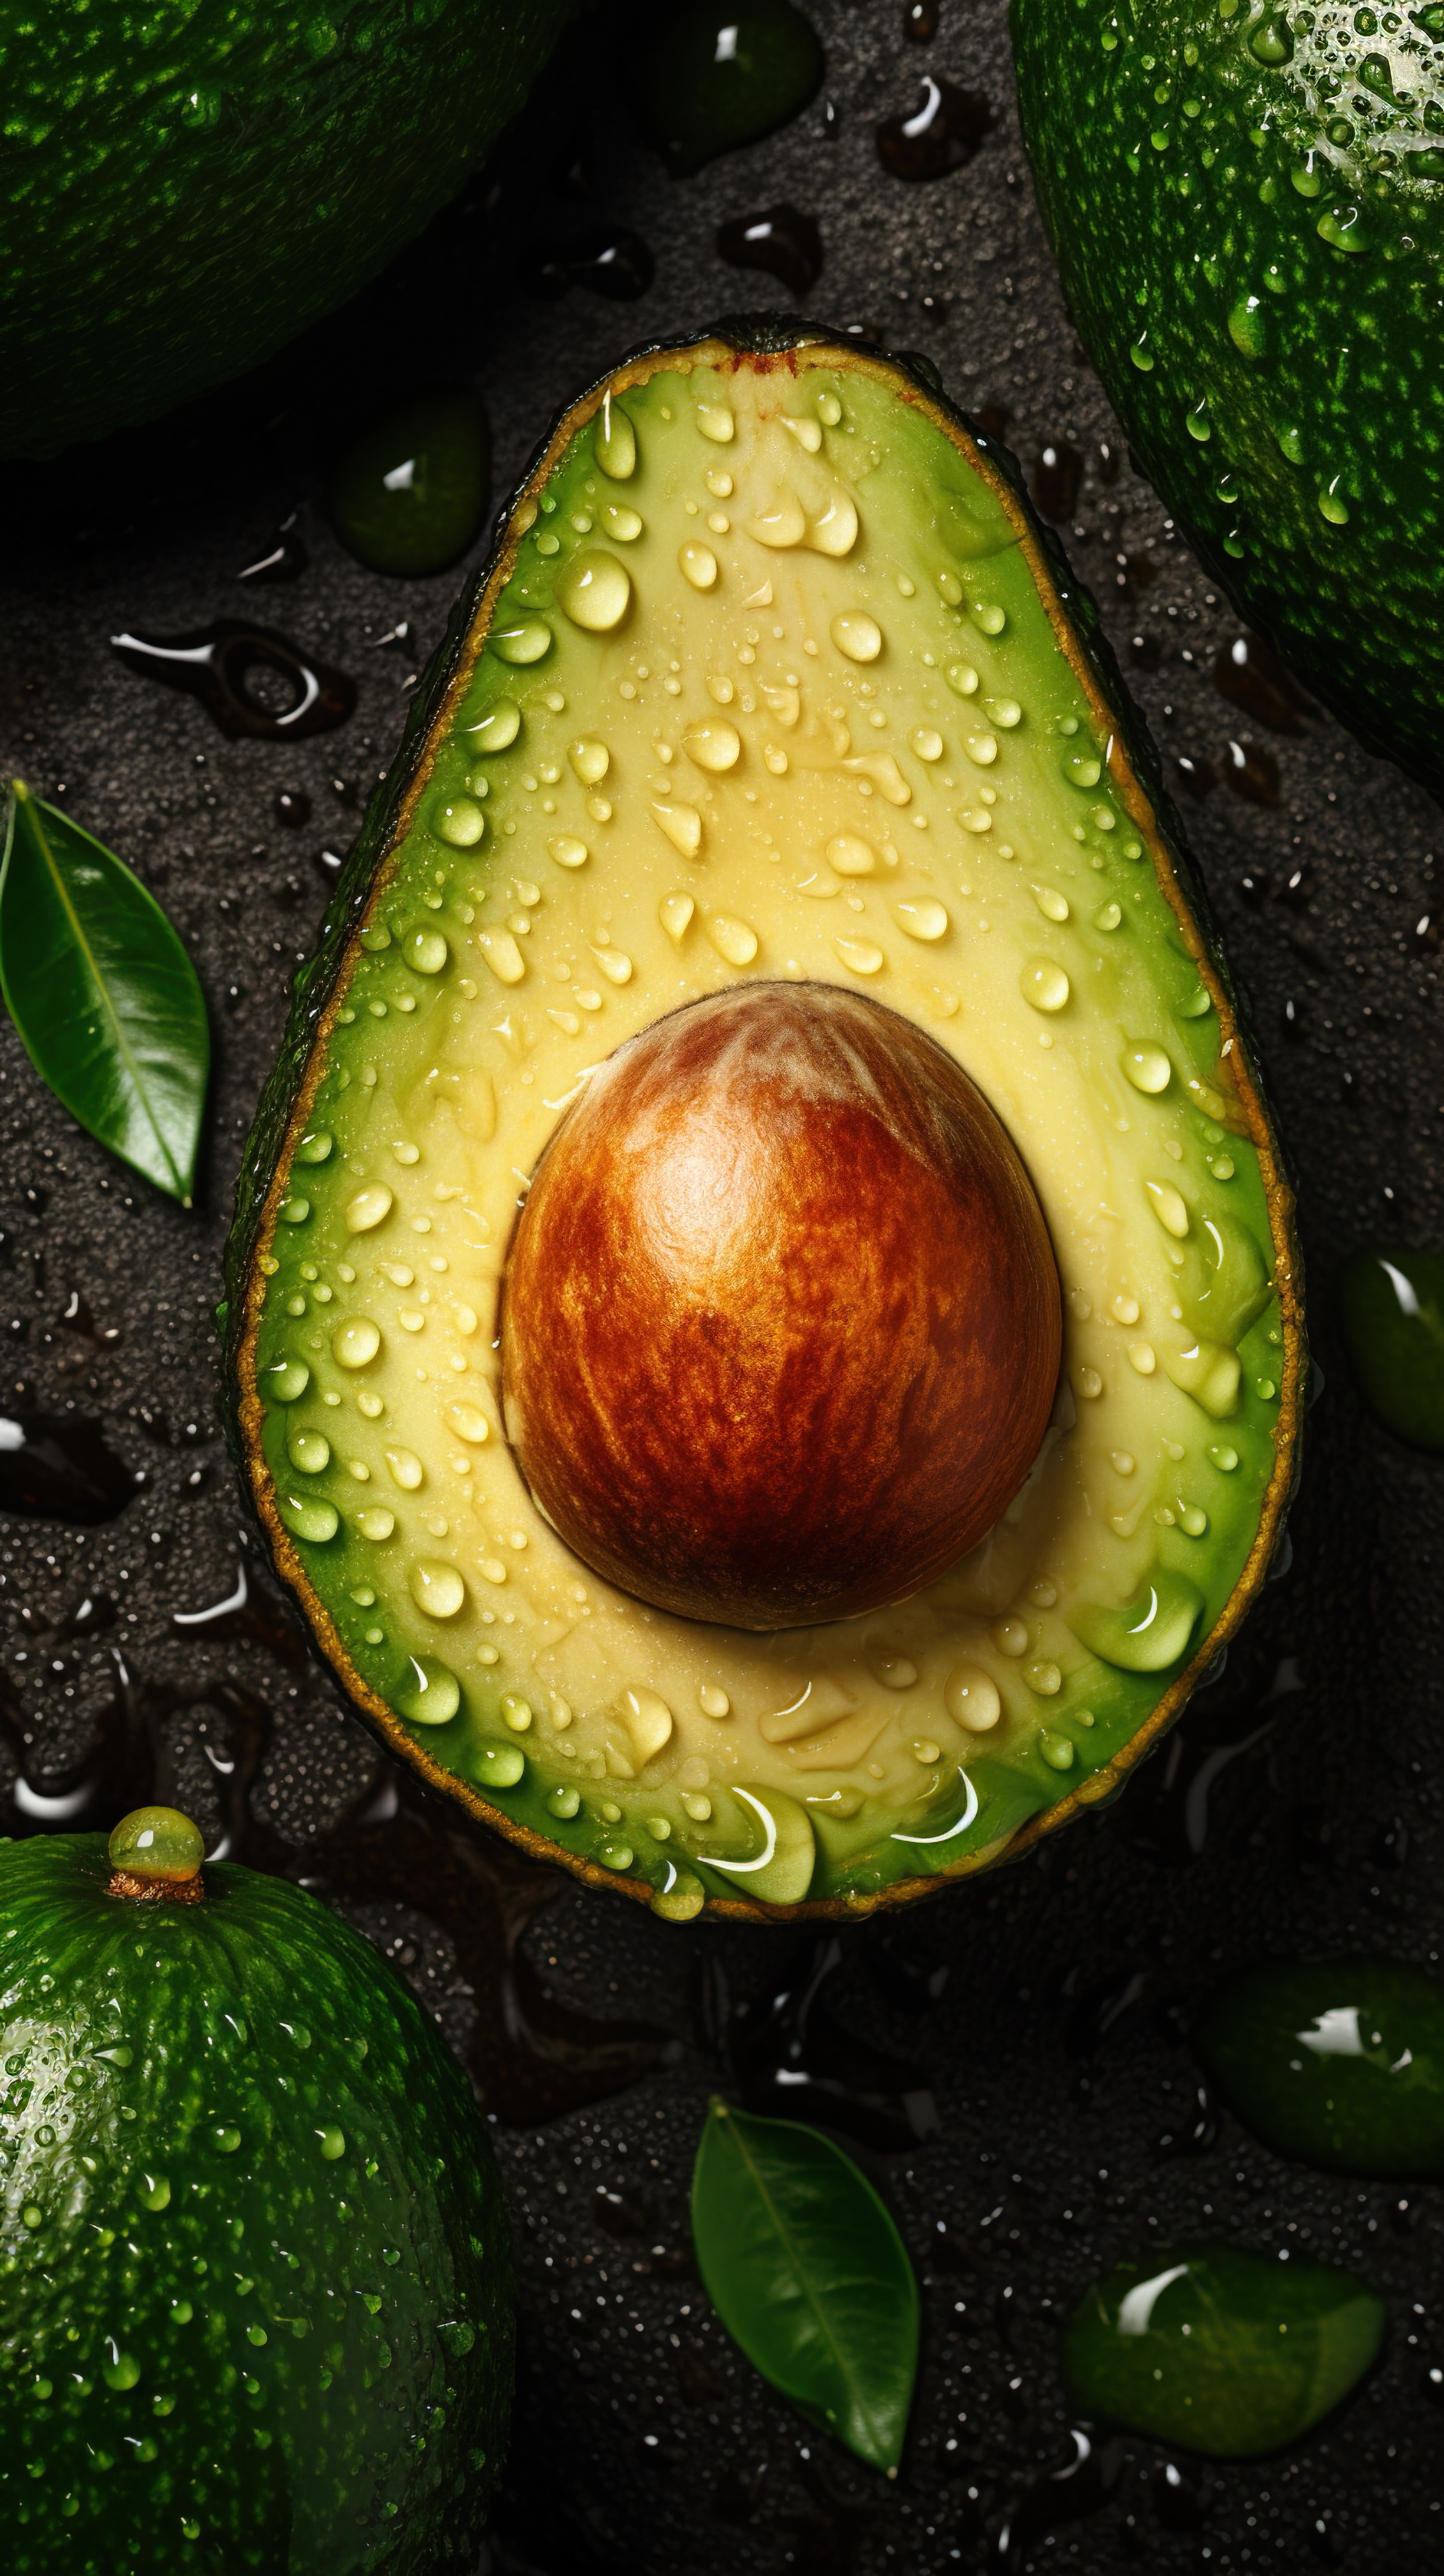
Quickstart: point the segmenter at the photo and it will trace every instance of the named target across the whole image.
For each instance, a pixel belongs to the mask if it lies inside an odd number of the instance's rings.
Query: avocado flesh
[[[519,497],[493,570],[357,868],[347,935],[339,917],[257,1132],[255,1196],[238,1218],[230,1322],[243,1456],[278,1564],[359,1706],[428,1773],[507,1830],[682,1917],[702,1906],[871,1905],[987,1862],[1116,1779],[1242,1610],[1288,1494],[1299,1355],[1287,1203],[1231,1014],[1078,633],[1006,470],[899,365],[819,340],[780,364],[716,341],[639,357],[567,414]],[[914,1017],[954,1053],[1008,1126],[1041,1197],[1065,1291],[1065,1361],[1054,1420],[1030,1479],[985,1543],[921,1595],[871,1617],[763,1638],[649,1610],[573,1558],[533,1504],[504,1436],[497,1381],[498,1299],[518,1195],[588,1068],[661,1013],[747,977],[850,983]]]
[[[1444,411],[1438,352],[1438,268],[1444,253],[1444,18],[1436,8],[1380,18],[1337,1],[1291,13],[1210,0],[1148,0],[1136,12],[1081,12],[1071,0],[1025,0],[1011,15],[1021,110],[1040,200],[1074,319],[1140,463],[1218,579],[1341,720],[1438,791],[1444,783],[1436,713],[1444,634],[1436,571],[1444,529],[1438,458]]]

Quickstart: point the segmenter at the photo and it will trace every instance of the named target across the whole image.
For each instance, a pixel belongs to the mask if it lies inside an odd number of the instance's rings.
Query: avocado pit
[[[757,983],[675,1010],[623,1045],[591,1078],[548,1144],[514,1232],[502,1300],[503,1395],[508,1435],[534,1497],[577,1556],[629,1592],[681,1616],[765,1631],[855,1615],[914,1593],[980,1540],[1021,1486],[1048,1425],[1061,1355],[1061,1295],[1047,1229],[1027,1171],[999,1119],[954,1059],[913,1023],[863,996],[820,983]]]

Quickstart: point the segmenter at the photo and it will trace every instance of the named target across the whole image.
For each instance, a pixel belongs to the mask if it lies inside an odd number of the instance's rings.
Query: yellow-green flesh
[[[801,353],[795,373],[664,360],[574,436],[515,522],[521,542],[435,740],[430,774],[353,953],[270,1239],[256,1373],[276,1509],[353,1673],[445,1771],[568,1854],[650,1883],[661,1911],[685,1917],[707,1898],[867,1900],[894,1881],[975,1865],[1124,1748],[1209,1634],[1242,1575],[1272,1470],[1283,1357],[1266,1200],[1254,1145],[1229,1129],[1221,1028],[1003,506],[940,426],[883,374]],[[571,1554],[530,1500],[499,1416],[498,1303],[510,1233],[530,1172],[589,1069],[661,1013],[746,979],[842,983],[913,1017],[958,1058],[1007,1125],[1039,1190],[1065,1290],[1065,1362],[1055,1419],[1028,1482],[988,1540],[920,1596],[872,1616],[767,1638],[684,1621],[622,1595]]]

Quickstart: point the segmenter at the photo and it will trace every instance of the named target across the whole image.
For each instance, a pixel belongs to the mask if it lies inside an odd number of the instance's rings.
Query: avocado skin
[[[0,0],[0,56],[8,122],[0,182],[0,456],[51,457],[73,443],[145,421],[252,366],[356,292],[446,203],[519,107],[575,6],[574,0],[356,0],[333,15],[279,13],[252,0],[202,0],[157,44],[157,13],[133,0],[107,0],[87,16]]]
[[[1075,322],[1136,454],[1212,574],[1328,706],[1366,742],[1440,793],[1444,782],[1437,713],[1444,635],[1437,567],[1444,536],[1444,381],[1439,364],[1439,264],[1444,255],[1444,178],[1420,173],[1444,163],[1430,125],[1444,125],[1444,53],[1415,17],[1386,39],[1355,33],[1353,8],[1321,6],[1308,23],[1202,0],[1145,0],[1137,13],[1082,10],[1074,0],[1014,0],[1012,19],[1021,112],[1039,197]],[[1416,104],[1410,117],[1375,70],[1383,40]],[[1350,61],[1366,73],[1360,91],[1339,78]],[[1237,503],[1218,497],[1226,471],[1237,484]]]
[[[39,1837],[0,1851],[0,1955],[13,1964],[0,2031],[8,2091],[0,2100],[10,2183],[0,2224],[0,2359],[7,2429],[0,2441],[0,2492],[10,2576],[160,2576],[182,2562],[210,2576],[419,2576],[472,2561],[505,2429],[513,2370],[508,2230],[493,2159],[462,2074],[419,2009],[362,1938],[295,1886],[236,1866],[209,1865],[201,1904],[110,1898],[104,1837]]]

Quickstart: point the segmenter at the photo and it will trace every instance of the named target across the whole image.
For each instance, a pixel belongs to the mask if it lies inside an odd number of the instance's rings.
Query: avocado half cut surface
[[[682,1920],[699,1911],[869,1910],[994,1863],[1110,1791],[1173,1718],[1266,1575],[1295,1475],[1302,1341],[1290,1200],[1221,966],[1094,612],[1031,515],[1009,458],[946,403],[926,366],[770,320],[635,354],[563,413],[502,520],[496,551],[438,653],[307,969],[241,1180],[226,1312],[233,1435],[276,1565],[357,1707],[428,1779],[519,1842]],[[1061,1294],[1062,1363],[1048,1425],[991,1530],[906,1597],[776,1632],[677,1614],[596,1573],[534,1501],[502,1414],[503,1284],[532,1181],[574,1105],[668,1017],[771,991],[791,1002],[853,994],[914,1025],[982,1094],[1042,1207]]]

